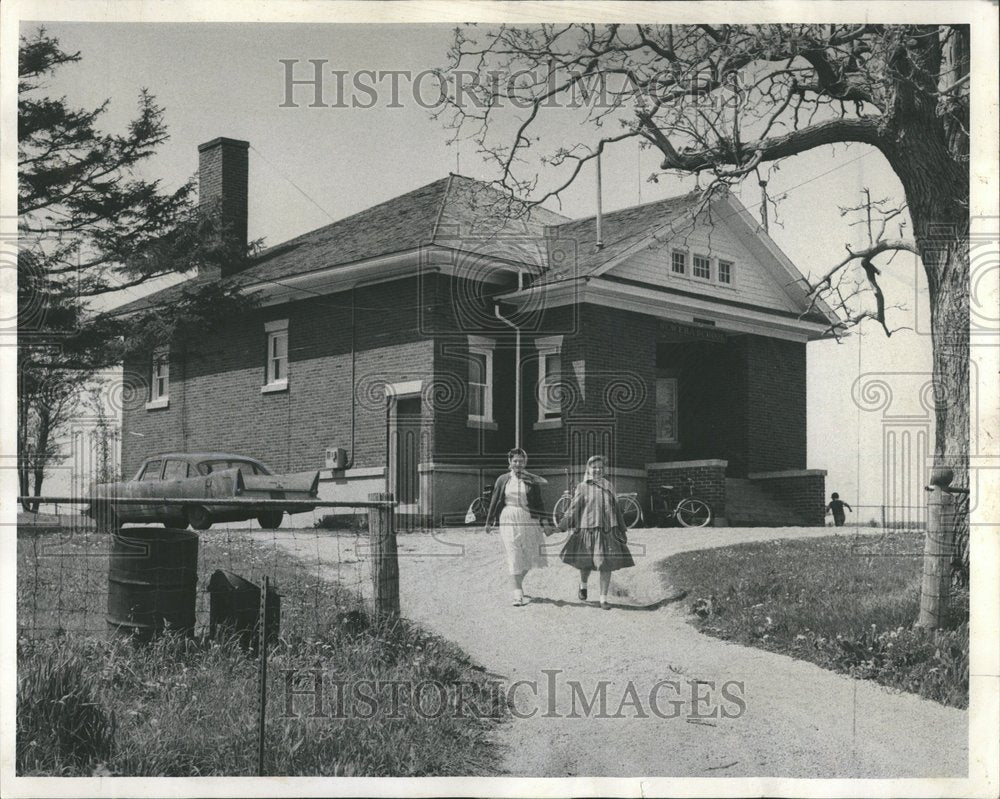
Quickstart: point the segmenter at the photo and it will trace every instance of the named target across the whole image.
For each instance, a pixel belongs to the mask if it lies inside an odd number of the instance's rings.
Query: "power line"
[[[250,148],[262,158],[278,175],[284,179],[298,191],[305,198],[332,221],[336,221],[333,216],[304,190],[282,171],[261,152],[257,148],[251,144]]]

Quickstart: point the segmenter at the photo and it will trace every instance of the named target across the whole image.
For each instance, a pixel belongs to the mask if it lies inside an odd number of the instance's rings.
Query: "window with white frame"
[[[685,274],[686,272],[687,254],[683,251],[676,250],[672,251],[671,268],[672,272],[676,274]]]
[[[288,319],[271,321],[265,324],[266,342],[266,382],[265,387],[286,387],[288,382]]]
[[[469,422],[486,423],[493,423],[493,360],[495,345],[494,339],[469,335],[469,395],[468,418]]]
[[[169,351],[165,348],[161,348],[154,351],[152,360],[151,375],[150,405],[161,405],[167,403],[169,396]]]
[[[550,336],[536,339],[535,344],[538,351],[538,380],[537,384],[538,422],[557,420],[561,417],[561,393],[560,385],[562,378],[561,356],[562,336]]]
[[[678,430],[678,382],[676,377],[657,377],[655,382],[656,420],[656,442],[662,444],[675,444],[679,443]]]
[[[730,261],[720,259],[718,262],[718,282],[726,284],[732,284],[733,278],[734,264]]]
[[[706,256],[695,254],[692,260],[692,273],[695,278],[709,279],[711,275],[710,259]]]

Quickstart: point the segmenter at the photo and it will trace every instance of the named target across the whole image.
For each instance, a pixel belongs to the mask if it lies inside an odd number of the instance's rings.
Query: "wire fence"
[[[259,586],[266,575],[281,597],[281,636],[319,635],[328,625],[332,604],[370,609],[373,597],[373,559],[366,507],[340,508],[340,515],[332,515],[326,507],[287,516],[282,529],[266,530],[251,522],[218,523],[197,534],[197,576],[194,635],[207,635],[211,625],[211,597],[207,583],[218,569],[241,577]],[[109,635],[109,572],[113,537],[101,531],[71,503],[42,503],[31,524],[23,524],[18,528],[17,627],[21,639],[73,634],[104,637]],[[927,520],[927,505],[857,504],[844,526],[878,527],[887,530],[925,529]],[[124,535],[142,525],[127,525],[121,530]]]
[[[195,636],[207,634],[211,621],[211,598],[207,583],[218,569],[260,585],[266,575],[281,598],[281,635],[304,636],[321,632],[327,624],[331,604],[364,606],[372,601],[372,551],[365,509],[337,517],[337,529],[328,529],[331,519],[325,508],[288,517],[282,529],[268,530],[250,522],[216,523],[211,529],[197,532],[197,584],[195,602]],[[17,548],[17,629],[21,639],[73,634],[103,637],[109,635],[109,574],[114,539],[83,516],[56,512],[53,504],[51,517],[40,513],[35,524],[19,525]],[[144,525],[127,525],[120,530],[123,539]],[[179,568],[178,564],[163,564],[163,569]]]

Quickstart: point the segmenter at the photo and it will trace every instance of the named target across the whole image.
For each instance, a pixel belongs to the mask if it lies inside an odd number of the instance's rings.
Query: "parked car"
[[[302,500],[317,499],[319,471],[275,475],[264,463],[249,457],[224,453],[203,453],[167,453],[146,458],[131,481],[99,484],[95,486],[90,506],[85,512],[97,520],[99,525],[115,528],[126,522],[161,523],[168,527],[184,528],[190,526],[196,530],[207,530],[216,522],[256,519],[263,528],[276,529],[281,525],[284,513],[298,513],[312,510],[311,506],[276,507],[272,506],[176,505],[170,505],[169,499],[248,498]],[[116,498],[147,498],[154,500],[147,504],[117,504]]]

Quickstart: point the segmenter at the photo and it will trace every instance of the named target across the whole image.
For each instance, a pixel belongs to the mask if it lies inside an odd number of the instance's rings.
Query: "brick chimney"
[[[220,258],[222,275],[226,276],[238,270],[244,262],[242,256],[246,249],[248,230],[248,158],[249,142],[224,137],[220,137],[199,145],[199,206],[205,212],[220,211],[229,239],[224,245],[232,255]]]

